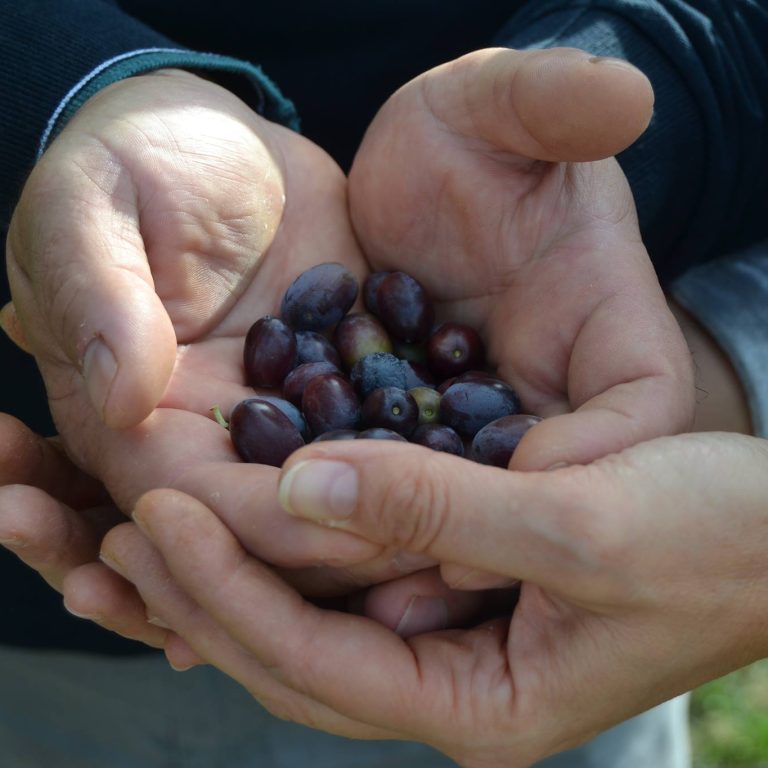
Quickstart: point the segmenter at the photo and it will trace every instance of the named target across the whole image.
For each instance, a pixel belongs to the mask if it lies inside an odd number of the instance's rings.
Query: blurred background
[[[768,660],[764,660],[702,687],[693,693],[691,707],[691,716],[694,759],[694,768],[768,768]]]

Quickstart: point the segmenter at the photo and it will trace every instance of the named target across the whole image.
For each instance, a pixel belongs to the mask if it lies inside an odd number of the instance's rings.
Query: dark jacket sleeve
[[[569,46],[583,48],[597,55],[626,58],[646,73],[654,86],[656,98],[653,120],[643,137],[619,157],[635,196],[644,237],[663,283],[681,273],[686,267],[731,251],[768,235],[768,0],[538,0],[527,4],[500,33],[498,43],[518,48]]]
[[[123,12],[117,4],[107,0],[0,0],[0,92],[4,96],[0,114],[0,231],[6,227],[24,181],[38,155],[88,97],[105,86],[122,78],[165,67],[180,67],[207,71],[242,85],[240,94],[259,112],[269,118],[295,128],[298,122],[292,106],[258,67],[243,61],[213,53],[187,50]]]

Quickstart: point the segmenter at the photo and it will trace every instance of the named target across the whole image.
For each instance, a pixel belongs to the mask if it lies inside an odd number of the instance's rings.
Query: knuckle
[[[582,482],[573,486],[571,503],[562,520],[562,529],[570,543],[571,555],[576,562],[583,579],[583,587],[596,599],[603,601],[621,601],[631,587],[632,562],[635,554],[635,547],[632,540],[631,504],[619,505],[605,500],[618,498],[611,494],[602,499],[595,498],[593,489],[599,486],[588,471],[582,478]]]
[[[387,543],[412,552],[428,552],[441,535],[450,514],[450,496],[447,490],[447,484],[441,481],[442,474],[439,467],[439,462],[431,457],[421,462],[404,464],[392,481],[387,484],[376,508],[376,530],[388,531],[390,539]]]

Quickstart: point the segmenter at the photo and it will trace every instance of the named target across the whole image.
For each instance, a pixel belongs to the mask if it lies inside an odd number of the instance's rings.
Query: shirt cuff
[[[248,62],[222,55],[170,48],[145,48],[124,53],[103,62],[92,70],[70,89],[53,112],[40,140],[37,155],[38,159],[79,108],[93,95],[110,84],[129,77],[165,68],[190,69],[241,75],[251,84],[253,94],[252,106],[262,117],[299,131],[299,119],[293,103],[284,97],[276,86],[263,72],[261,68]]]
[[[768,240],[737,254],[714,261],[688,271],[670,285],[670,291],[674,298],[706,328],[729,356],[744,387],[750,408],[755,435],[768,439]]]

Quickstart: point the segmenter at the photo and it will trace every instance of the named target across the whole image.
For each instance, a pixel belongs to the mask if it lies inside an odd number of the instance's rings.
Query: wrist
[[[670,298],[669,305],[683,332],[694,361],[696,380],[696,406],[693,430],[702,432],[721,431],[754,434],[748,401],[744,387],[729,357],[710,333],[688,312]]]

